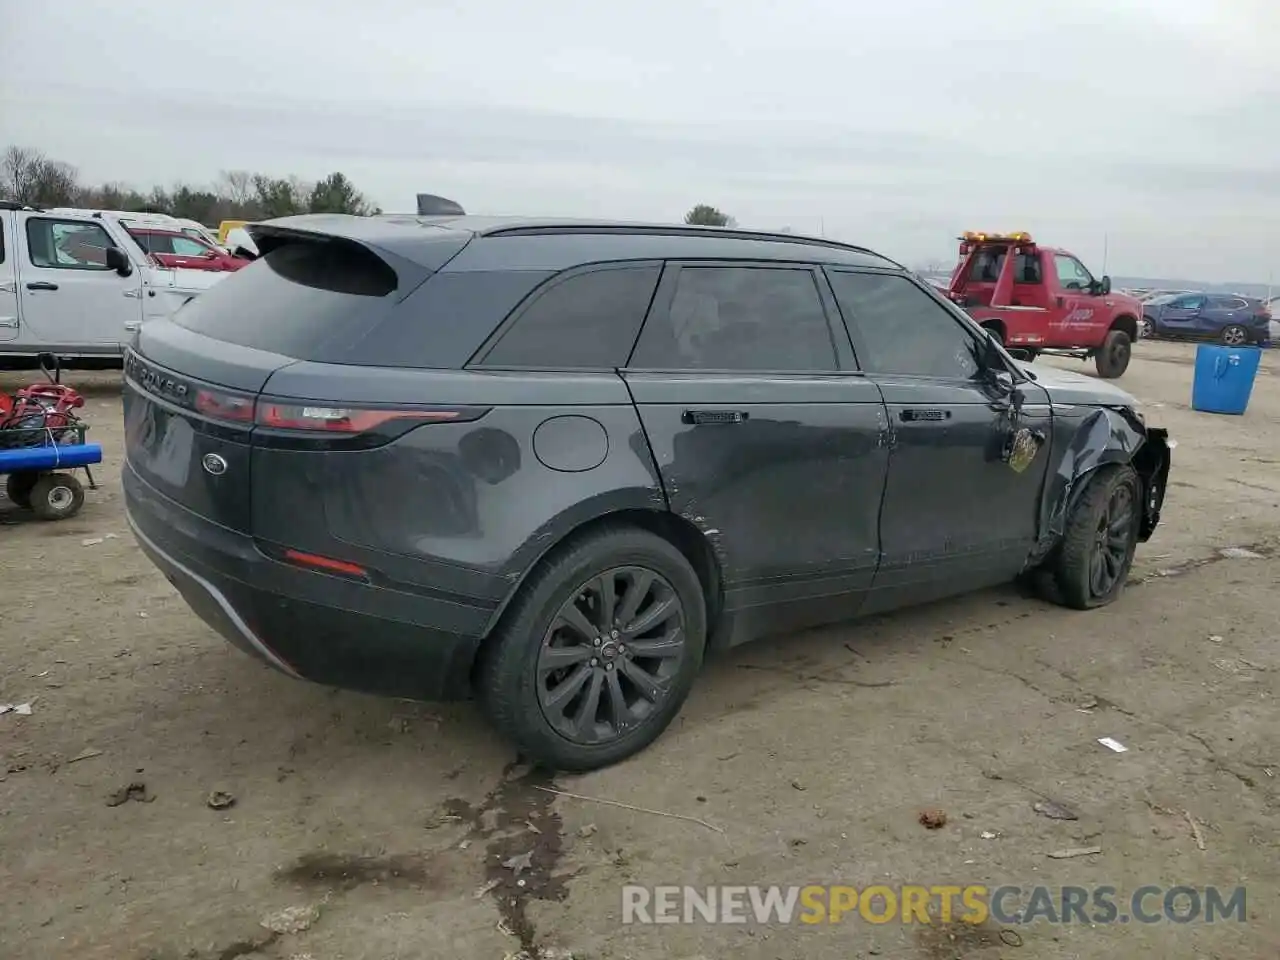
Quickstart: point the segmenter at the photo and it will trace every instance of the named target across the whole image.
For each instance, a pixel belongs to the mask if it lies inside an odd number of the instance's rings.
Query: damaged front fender
[[[1159,522],[1170,470],[1172,444],[1169,440],[1167,430],[1147,427],[1137,413],[1126,407],[1100,407],[1086,414],[1066,443],[1065,450],[1046,482],[1045,495],[1042,500],[1040,522],[1042,555],[1062,537],[1072,509],[1095,470],[1110,464],[1131,464],[1139,475],[1143,488],[1143,513],[1139,535],[1141,543],[1149,539]]]

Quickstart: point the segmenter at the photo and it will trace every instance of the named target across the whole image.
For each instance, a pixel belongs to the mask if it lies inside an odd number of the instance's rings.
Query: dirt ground
[[[31,702],[32,715],[0,714],[0,952],[11,958],[501,959],[525,948],[560,948],[583,960],[650,958],[993,960],[1154,957],[1243,959],[1280,957],[1280,721],[1276,625],[1280,602],[1280,351],[1266,355],[1246,417],[1217,417],[1189,410],[1193,346],[1142,342],[1122,383],[1179,442],[1163,526],[1139,552],[1131,589],[1110,609],[1078,614],[1002,590],[742,648],[712,663],[674,727],[641,757],[603,772],[548,781],[517,767],[471,705],[417,705],[339,692],[282,677],[238,652],[201,624],[135,546],[125,524],[117,485],[122,445],[117,375],[69,375],[90,394],[86,412],[108,458],[79,518],[40,524],[0,501],[0,703]],[[1030,925],[970,929],[847,920],[839,925],[622,925],[622,884],[874,884],[1115,885],[1124,897],[1142,884],[1247,887],[1247,922]],[[301,907],[297,932],[270,932],[260,921],[284,908]],[[1044,796],[1074,807],[1078,820],[1049,819],[1032,808]],[[546,793],[543,787],[698,819],[704,823]],[[947,812],[943,828],[927,831],[917,820],[924,807]],[[1049,852],[1097,845],[1099,854],[1051,860]],[[215,789],[234,795],[234,806],[212,810],[206,800]],[[133,782],[146,787],[115,806],[109,796]],[[1098,745],[1103,736],[1128,745],[1122,754]],[[1222,556],[1226,547],[1246,547],[1260,556]]]

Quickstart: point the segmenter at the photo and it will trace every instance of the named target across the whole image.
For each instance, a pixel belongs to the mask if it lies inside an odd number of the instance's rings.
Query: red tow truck
[[[959,262],[950,279],[947,295],[1014,352],[1031,359],[1043,352],[1094,360],[1100,378],[1120,378],[1129,364],[1132,342],[1138,339],[1142,307],[1134,297],[1112,292],[1110,277],[1094,278],[1077,257],[1065,250],[1037,245],[1027,232],[1005,234],[966,232],[960,237]]]

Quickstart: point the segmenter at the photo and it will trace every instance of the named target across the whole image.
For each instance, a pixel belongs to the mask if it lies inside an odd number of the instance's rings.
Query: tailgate
[[[163,319],[147,321],[137,344],[125,356],[124,410],[127,464],[139,478],[166,497],[202,517],[241,533],[250,531],[250,438],[253,427],[254,398],[272,372],[291,362],[290,358],[206,338]]]

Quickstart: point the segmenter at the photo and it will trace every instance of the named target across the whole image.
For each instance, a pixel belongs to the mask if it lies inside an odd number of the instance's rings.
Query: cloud
[[[964,5],[911,0],[878,7],[818,2],[654,0],[640,7],[561,0],[407,4],[400,0],[224,1],[168,18],[141,0],[38,6],[0,0],[6,27],[0,31],[0,141],[34,145],[78,165],[86,177],[143,183],[211,180],[220,169],[249,168],[313,178],[340,168],[385,209],[405,209],[419,190],[444,193],[479,211],[675,219],[696,202],[713,202],[749,225],[821,229],[907,260],[950,258],[958,230],[1027,228],[1096,262],[1109,236],[1113,272],[1263,279],[1273,268],[1274,231],[1266,217],[1280,218],[1279,67],[1272,40],[1277,19],[1268,0],[1083,0],[1064,10],[1012,0],[972,0]],[[1181,243],[1177,228],[1190,220],[1200,225],[1199,246]],[[1207,248],[1231,252],[1211,267]]]

